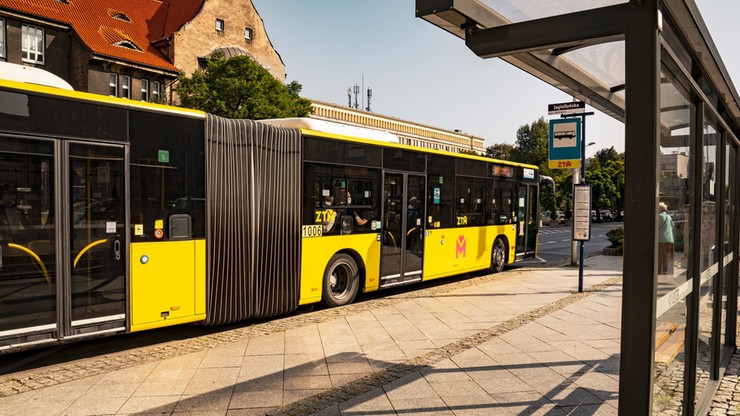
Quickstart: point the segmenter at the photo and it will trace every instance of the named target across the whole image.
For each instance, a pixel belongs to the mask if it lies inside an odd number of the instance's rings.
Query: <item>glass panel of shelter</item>
[[[720,333],[720,338],[724,344],[728,344],[727,335],[727,309],[729,304],[728,298],[733,292],[730,287],[731,284],[736,283],[732,278],[734,267],[733,260],[735,246],[734,248],[733,230],[735,230],[735,223],[736,211],[735,206],[732,202],[735,197],[736,182],[735,161],[737,151],[732,139],[728,137],[725,144],[725,170],[724,184],[723,188],[725,193],[723,198],[724,206],[724,219],[722,235],[722,266],[724,270],[722,275],[721,292]]]
[[[700,230],[701,236],[699,265],[700,269],[700,276],[698,296],[698,332],[696,380],[695,398],[698,400],[710,379],[714,378],[712,372],[712,364],[715,360],[713,344],[717,335],[713,332],[716,280],[719,273],[720,256],[722,252],[717,242],[718,232],[719,209],[718,200],[721,181],[718,175],[719,152],[721,141],[721,135],[716,122],[712,120],[709,113],[705,112],[701,143],[703,156],[702,167],[702,189]]]
[[[697,153],[692,137],[692,115],[690,94],[664,67],[660,95],[660,150],[658,168],[659,185],[657,226],[658,230],[657,250],[658,255],[657,280],[654,391],[653,405],[655,413],[661,414],[673,411],[680,413],[685,363],[685,336],[687,324],[687,300],[693,289],[692,263],[694,254],[692,243],[692,202],[694,198],[693,185],[694,181],[693,168]]]
[[[727,309],[729,304],[728,297],[734,293],[730,286],[737,283],[732,277],[734,268],[733,258],[734,259],[735,244],[733,232],[736,222],[736,208],[732,201],[736,198],[737,176],[735,171],[736,167],[737,146],[729,136],[725,145],[726,150],[725,155],[724,210],[723,239],[722,248],[724,273],[721,287],[722,293],[721,322],[720,327],[721,335],[721,339],[724,344],[729,344],[727,337]]]
[[[724,268],[728,277],[733,269],[734,244],[731,231],[735,229],[734,208],[731,203],[734,197],[736,148],[734,143],[724,143],[720,126],[709,110],[697,114],[690,102],[690,94],[667,69],[663,68],[661,91],[661,124],[659,178],[657,293],[654,397],[653,404],[655,413],[679,412],[686,403],[681,397],[687,391],[692,393],[691,401],[695,403],[700,400],[710,380],[716,379],[720,347],[719,342],[724,339],[727,321],[725,295],[730,292],[728,282],[719,282],[720,271]],[[687,308],[697,308],[697,331],[695,341],[686,338]],[[686,345],[695,345],[694,358],[686,359]],[[703,121],[702,130],[697,133],[692,127],[700,115]],[[686,379],[696,382],[686,390],[683,384]],[[694,362],[696,367],[687,369],[686,364]],[[693,172],[700,172],[698,179]],[[720,197],[726,202],[720,204]]]

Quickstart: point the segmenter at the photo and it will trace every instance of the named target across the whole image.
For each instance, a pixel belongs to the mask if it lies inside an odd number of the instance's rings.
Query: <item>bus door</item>
[[[15,345],[44,343],[71,336],[107,331],[125,330],[125,263],[122,237],[125,223],[124,148],[120,146],[98,146],[54,140],[32,139],[2,136],[0,142],[0,259],[0,350]]]
[[[58,333],[57,300],[57,264],[60,259],[57,253],[56,211],[55,206],[57,170],[55,142],[51,140],[29,140],[3,136],[0,141],[0,349],[12,345],[52,339]]]
[[[126,222],[125,153],[124,146],[108,146],[77,143],[68,143],[68,193],[67,206],[70,221],[67,235],[70,252],[67,256],[72,261],[67,266],[68,279],[64,288],[66,336],[125,328],[126,306]]]
[[[383,218],[381,238],[382,243],[380,272],[381,276],[380,287],[387,287],[405,283],[418,281],[422,279],[425,205],[425,177],[406,173],[396,173],[384,172]]]
[[[516,259],[531,258],[535,258],[537,239],[539,220],[537,214],[538,195],[536,186],[523,184],[518,187],[517,216]]]

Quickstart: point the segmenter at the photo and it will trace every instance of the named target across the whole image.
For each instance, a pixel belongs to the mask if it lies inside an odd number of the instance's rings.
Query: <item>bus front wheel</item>
[[[323,281],[322,304],[328,307],[333,307],[345,305],[351,303],[357,295],[359,286],[359,270],[357,265],[353,258],[346,254],[336,254],[330,260],[325,271]]]
[[[492,251],[490,271],[493,273],[498,273],[502,271],[506,262],[506,248],[504,242],[500,238],[496,238],[494,242]]]

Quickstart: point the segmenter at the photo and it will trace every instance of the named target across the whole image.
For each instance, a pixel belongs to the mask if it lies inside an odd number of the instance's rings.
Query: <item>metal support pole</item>
[[[571,193],[573,201],[575,200],[575,186],[581,183],[580,169],[571,169],[572,173],[572,186]],[[578,241],[572,239],[571,254],[571,265],[576,265],[579,263],[578,246]],[[571,214],[571,227],[575,226],[574,225],[574,218]],[[573,206],[571,212],[574,213],[575,211],[575,206]]]
[[[661,52],[658,33],[659,0],[644,0],[640,2],[630,2],[633,13],[627,28],[625,47],[625,94],[626,98],[625,153],[626,157],[625,188],[630,189],[625,195],[625,211],[629,213],[624,224],[624,250],[622,304],[618,409],[621,415],[648,415],[653,413],[654,350],[656,337],[655,330],[657,287],[657,207],[658,161],[660,132]],[[683,414],[694,414],[693,409],[688,410],[686,404],[693,406],[693,395],[683,395]],[[686,363],[689,374],[696,374],[695,368]],[[687,351],[687,359],[691,354]]]
[[[586,117],[595,113],[591,112],[583,112],[574,114],[562,114],[561,117],[580,117],[582,121],[581,126],[581,156],[580,154],[581,163],[580,170],[577,169],[573,170],[573,213],[572,224],[573,230],[572,253],[571,251],[572,264],[579,264],[578,290],[579,294],[583,292],[584,268],[584,240],[575,241],[575,185],[586,183],[585,174],[586,176],[585,165],[586,135]]]
[[[581,155],[581,169],[582,183],[586,183],[585,164],[586,136],[586,112],[582,116],[582,132]],[[580,244],[579,271],[578,290],[579,294],[583,292],[584,268],[584,241],[581,239]]]

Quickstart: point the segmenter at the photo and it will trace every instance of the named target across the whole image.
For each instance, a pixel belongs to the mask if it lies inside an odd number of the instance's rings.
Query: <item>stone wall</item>
[[[285,66],[269,39],[260,16],[250,1],[240,0],[206,0],[200,12],[174,35],[174,46],[173,63],[188,75],[192,74],[198,67],[198,57],[206,56],[216,49],[223,47],[237,47],[249,53],[256,61],[269,70],[272,75],[283,84],[285,80]],[[224,20],[224,28],[223,32],[216,31],[216,19]],[[245,28],[252,28],[252,40],[245,39]]]

